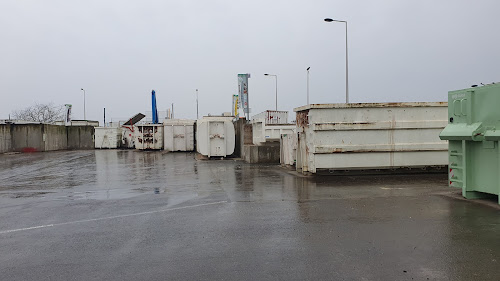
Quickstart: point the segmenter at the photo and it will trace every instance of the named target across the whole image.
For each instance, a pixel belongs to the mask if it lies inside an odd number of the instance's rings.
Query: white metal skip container
[[[167,119],[163,121],[164,127],[164,151],[194,151],[194,126],[195,122],[194,120],[180,119]]]
[[[252,125],[253,139],[253,144],[258,145],[263,145],[267,142],[279,142],[282,134],[293,134],[296,130],[296,124],[266,124],[265,120],[261,118],[251,120]]]
[[[135,130],[138,128],[132,125],[122,125],[121,130],[122,130],[121,143],[122,141],[121,147],[124,148],[135,148]]]
[[[135,148],[141,150],[161,150],[163,147],[163,124],[145,124],[143,125],[138,125],[134,126],[135,128]]]
[[[95,140],[94,145],[95,143],[95,148],[100,149],[106,148],[113,149],[119,148],[121,143],[121,129],[116,127],[95,127]]]
[[[264,119],[263,123],[266,125],[273,124],[288,124],[288,111],[287,111],[266,110],[266,111],[260,113],[253,116],[252,119]]]
[[[439,139],[439,134],[447,124],[447,102],[409,102],[407,103],[361,103],[339,104],[312,104],[294,109],[296,116],[298,138],[297,140],[296,167],[297,171],[316,173],[321,170],[325,170],[330,173],[336,171],[382,169],[411,169],[444,168],[448,163],[447,153],[448,143]]]
[[[225,157],[233,154],[235,146],[235,130],[232,121],[234,117],[212,117],[208,116],[198,120],[196,124],[196,146],[199,153],[208,157]]]

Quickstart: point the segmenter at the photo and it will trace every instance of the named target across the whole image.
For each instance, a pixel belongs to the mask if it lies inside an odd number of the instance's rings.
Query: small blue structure
[[[158,118],[158,114],[157,110],[156,99],[155,90],[152,90],[152,122],[153,124],[157,124],[159,123]]]

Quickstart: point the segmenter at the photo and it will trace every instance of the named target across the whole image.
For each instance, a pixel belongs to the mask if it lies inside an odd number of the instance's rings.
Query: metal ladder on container
[[[466,181],[465,166],[466,161],[465,154],[465,140],[460,140],[461,144],[458,149],[454,150],[450,150],[449,155],[451,159],[452,156],[457,158],[455,162],[450,160],[449,173],[450,173],[449,180],[449,185],[455,187],[459,188],[463,188]]]

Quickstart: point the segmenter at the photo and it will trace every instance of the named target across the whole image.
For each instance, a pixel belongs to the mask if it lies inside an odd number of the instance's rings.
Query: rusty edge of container
[[[449,103],[445,102],[391,102],[387,103],[343,103],[321,104],[311,104],[295,108],[294,107],[294,112],[302,111],[312,109],[318,109],[341,108],[380,108],[403,107],[447,107]]]

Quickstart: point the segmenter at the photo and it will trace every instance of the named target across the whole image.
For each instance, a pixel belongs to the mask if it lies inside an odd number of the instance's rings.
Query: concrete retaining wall
[[[93,140],[94,136],[94,127],[84,126],[74,126],[70,127],[67,127],[67,143],[68,149],[94,149],[94,144]]]
[[[11,151],[11,140],[10,127],[9,125],[1,124],[0,125],[0,153]]]
[[[240,157],[243,158],[243,154],[242,149],[243,151],[242,144],[242,129],[244,125],[243,122],[245,121],[241,119],[238,119],[237,121],[232,124],[234,124],[235,132],[235,145],[234,154],[236,157]]]
[[[249,163],[272,163],[279,164],[280,160],[280,147],[279,143],[271,143],[265,146],[249,145],[244,145],[244,160]]]
[[[10,125],[11,141],[11,150],[14,151],[43,151],[45,147],[43,140],[43,124],[24,124],[22,125]]]
[[[67,127],[63,126],[44,125],[44,132],[45,140],[44,138],[45,147],[44,151],[50,151],[67,149],[68,147]]]
[[[235,131],[235,137],[236,135],[235,142],[235,148],[234,155],[241,158],[245,159],[245,151],[244,146],[247,145],[252,145],[253,143],[253,138],[252,125],[248,123],[247,123],[245,119],[240,119],[235,122],[234,121]]]
[[[0,153],[10,152],[14,151],[19,152],[50,151],[72,149],[93,149],[94,127],[88,126],[72,126],[68,127],[64,126],[44,124],[0,124]]]

